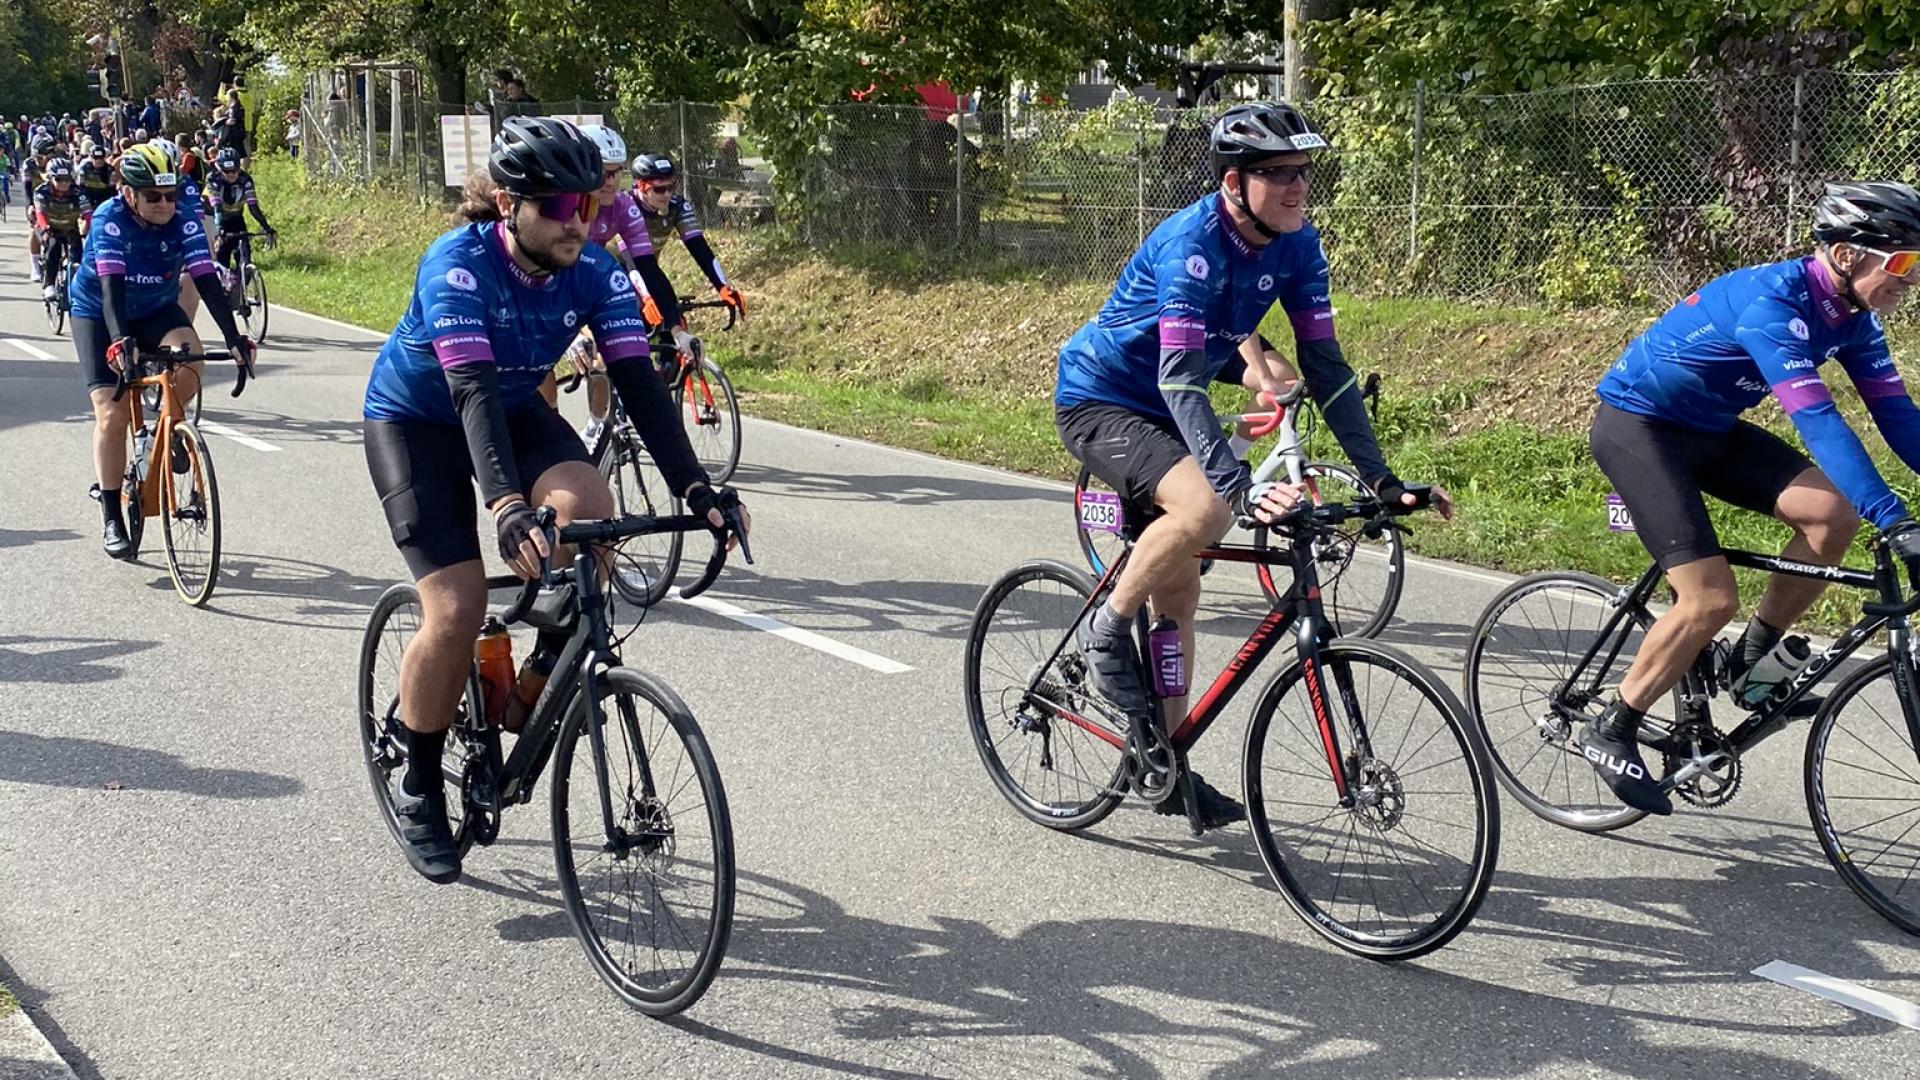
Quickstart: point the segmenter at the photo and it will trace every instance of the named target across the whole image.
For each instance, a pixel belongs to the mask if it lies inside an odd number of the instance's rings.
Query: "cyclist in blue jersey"
[[[615,504],[577,435],[537,391],[582,324],[594,334],[609,377],[657,466],[688,507],[720,526],[736,495],[710,486],[688,442],[665,384],[652,372],[645,326],[628,275],[605,251],[586,242],[603,178],[599,150],[577,127],[555,118],[512,117],[505,122],[491,149],[487,176],[470,182],[460,216],[468,222],[437,239],[422,257],[410,306],[375,359],[364,403],[365,452],[392,536],[417,581],[424,618],[402,659],[399,697],[408,761],[396,785],[394,805],[407,858],[416,871],[438,883],[458,879],[461,864],[446,817],[441,772],[443,744],[468,676],[487,598],[472,492],[476,480],[492,520],[499,551],[516,573],[530,580],[551,548],[535,523],[534,504],[552,505],[560,521],[613,516]]]
[[[238,363],[251,363],[253,344],[239,332],[211,260],[206,236],[197,218],[179,213],[178,175],[170,171],[172,163],[159,149],[140,145],[120,159],[120,194],[93,212],[69,291],[73,340],[94,413],[93,459],[102,497],[103,547],[111,558],[128,558],[133,552],[117,493],[125,465],[129,401],[113,399],[119,372],[142,351],[186,344],[194,354],[202,351],[201,343],[180,303],[182,270],[189,274]],[[195,363],[176,371],[180,403],[191,399],[198,390],[202,366]],[[173,459],[184,468],[189,456],[177,451]]]
[[[1596,459],[1634,518],[1639,538],[1666,574],[1676,601],[1650,628],[1613,701],[1581,731],[1582,752],[1623,803],[1651,813],[1670,814],[1671,804],[1642,760],[1636,740],[1645,711],[1673,687],[1739,606],[1735,578],[1708,517],[1702,492],[1780,520],[1796,532],[1783,555],[1806,563],[1839,564],[1864,518],[1880,529],[1909,564],[1920,559],[1920,527],[1881,477],[1859,439],[1839,413],[1817,369],[1832,360],[1846,371],[1888,444],[1910,469],[1920,470],[1920,416],[1889,356],[1880,316],[1891,313],[1920,277],[1920,193],[1901,183],[1829,184],[1813,215],[1816,251],[1810,256],[1730,272],[1685,298],[1627,347],[1596,388],[1600,400],[1589,438]],[[1814,602],[1824,587],[1817,579],[1773,577],[1731,655],[1729,673],[1742,700],[1763,700],[1770,686],[1746,686],[1746,676]],[[1771,393],[1790,418],[1814,459],[1739,416]]]
[[[1365,481],[1385,499],[1414,501],[1379,452],[1354,376],[1335,339],[1326,263],[1317,233],[1305,218],[1310,152],[1327,146],[1297,109],[1286,103],[1235,106],[1217,120],[1210,135],[1211,162],[1219,188],[1160,224],[1127,263],[1108,302],[1059,352],[1055,421],[1068,451],[1122,496],[1135,520],[1150,518],[1109,597],[1077,631],[1097,690],[1134,716],[1146,712],[1148,699],[1130,628],[1143,603],[1179,624],[1183,654],[1193,655],[1193,623],[1201,588],[1197,551],[1221,538],[1237,516],[1267,522],[1299,500],[1303,489],[1288,485],[1253,486],[1250,470],[1229,445],[1207,395],[1211,381],[1244,365],[1247,385],[1276,392],[1284,362],[1256,330],[1277,303],[1292,322],[1299,368],[1329,424]],[[1242,807],[1194,776],[1200,821],[1211,827],[1244,818]],[[1184,699],[1165,702],[1169,726],[1186,711]],[[1185,814],[1178,796],[1157,808],[1162,813]],[[1444,491],[1434,490],[1442,513],[1452,513]]]
[[[722,301],[729,305],[740,320],[746,320],[746,307],[743,296],[730,282],[705,236],[695,208],[689,199],[677,193],[678,175],[673,161],[664,155],[642,154],[635,157],[632,165],[635,179],[634,194],[643,213],[646,227],[656,251],[662,248],[670,234],[677,234]],[[679,327],[679,321],[676,317],[664,323],[670,327]]]

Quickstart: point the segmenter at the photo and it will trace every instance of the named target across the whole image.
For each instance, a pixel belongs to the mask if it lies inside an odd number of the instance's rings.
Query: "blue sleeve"
[[[1158,297],[1159,371],[1158,388],[1187,447],[1218,494],[1229,501],[1252,483],[1248,466],[1235,458],[1222,434],[1222,426],[1208,395],[1211,372],[1206,360],[1208,277],[1224,268],[1212,266],[1204,252],[1171,244],[1154,268]]]
[[[1802,316],[1777,298],[1767,297],[1753,302],[1737,319],[1736,338],[1753,359],[1762,377],[1792,421],[1815,460],[1863,518],[1884,530],[1908,515],[1906,507],[1881,478],[1862,443],[1839,412],[1816,368],[1816,359],[1808,340],[1809,328]]]
[[[1840,360],[1888,444],[1911,472],[1920,472],[1920,408],[1916,408],[1889,354],[1884,329],[1876,316],[1868,313],[1864,330],[1841,353]]]

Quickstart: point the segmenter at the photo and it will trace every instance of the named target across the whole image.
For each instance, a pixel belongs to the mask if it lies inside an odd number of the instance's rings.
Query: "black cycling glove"
[[[534,509],[525,502],[516,502],[494,518],[501,557],[510,564],[521,558],[521,548],[539,529]]]

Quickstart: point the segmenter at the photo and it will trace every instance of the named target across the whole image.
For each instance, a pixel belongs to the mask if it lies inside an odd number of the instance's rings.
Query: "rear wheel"
[[[1074,830],[1097,824],[1117,807],[1126,790],[1124,721],[1112,713],[1091,685],[1085,659],[1071,641],[1054,656],[1056,648],[1070,632],[1094,587],[1081,571],[1053,561],[1035,561],[1017,567],[993,583],[976,608],[968,636],[964,676],[970,730],[984,766],[997,789],[1024,816],[1051,829]]]
[[[263,275],[252,263],[243,265],[243,292],[246,332],[257,342],[263,342],[267,339],[268,319],[267,293]]]
[[[627,422],[610,417],[602,428],[603,433],[596,454],[597,467],[613,495],[618,516],[636,515],[669,516],[680,512],[680,501],[673,497],[664,478]],[[675,531],[631,537],[621,544],[614,561],[611,583],[620,598],[632,604],[650,607],[664,599],[677,575],[686,534]]]
[[[161,427],[164,439],[171,432],[171,444],[162,446],[159,465],[162,494],[161,514],[169,572],[178,593],[192,605],[202,606],[211,598],[217,580],[221,550],[220,508],[215,477],[207,445],[191,423],[182,421]]]

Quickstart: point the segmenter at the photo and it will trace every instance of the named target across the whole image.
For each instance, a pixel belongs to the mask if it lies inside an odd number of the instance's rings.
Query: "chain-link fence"
[[[1812,73],[1756,79],[1640,81],[1503,96],[1439,94],[1417,85],[1404,93],[1315,100],[1307,110],[1337,148],[1315,162],[1310,215],[1322,232],[1338,287],[1364,293],[1544,299],[1567,304],[1633,305],[1677,295],[1721,269],[1788,254],[1806,246],[1808,209],[1824,180],[1845,176],[1913,179],[1920,171],[1920,74]],[[925,106],[838,106],[828,109],[810,155],[777,201],[770,145],[735,106],[681,102],[635,105],[573,101],[489,108],[423,102],[412,74],[369,70],[332,101],[317,81],[302,111],[309,172],[354,181],[389,175],[434,198],[448,193],[444,140],[459,137],[475,163],[504,112],[514,109],[599,118],[621,131],[631,149],[673,155],[705,219],[722,230],[771,223],[778,201],[790,230],[816,245],[872,244],[1004,261],[1091,277],[1110,277],[1157,222],[1213,187],[1205,155],[1209,115],[1124,101],[1099,109],[1029,108],[961,113]]]

